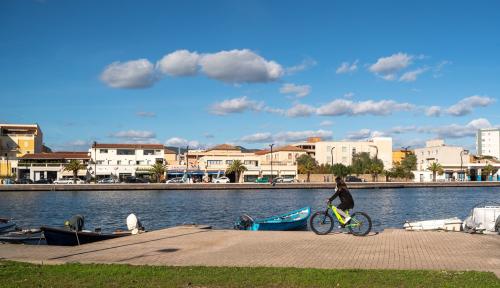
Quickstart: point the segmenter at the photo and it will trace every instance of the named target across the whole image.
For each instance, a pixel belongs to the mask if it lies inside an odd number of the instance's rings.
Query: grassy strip
[[[500,287],[500,281],[493,273],[481,272],[464,272],[405,270],[338,270],[279,268],[195,267],[136,266],[122,265],[82,264],[48,265],[38,265],[7,261],[0,261],[0,287],[274,287],[423,287]]]

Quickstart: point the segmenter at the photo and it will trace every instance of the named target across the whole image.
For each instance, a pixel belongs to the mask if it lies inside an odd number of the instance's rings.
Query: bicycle
[[[333,217],[328,213],[330,209],[336,217],[342,228],[347,228],[353,235],[358,236],[364,236],[368,234],[371,230],[372,226],[372,222],[370,217],[366,213],[357,211],[350,215],[348,210],[345,210],[346,215],[351,217],[351,219],[347,225],[344,220],[337,210],[337,207],[328,201],[326,211],[319,211],[313,214],[310,219],[310,226],[314,233],[321,235],[325,235],[329,233],[334,229],[335,223]]]

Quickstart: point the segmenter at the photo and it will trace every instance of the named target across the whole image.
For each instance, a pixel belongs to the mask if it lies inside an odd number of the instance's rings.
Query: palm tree
[[[498,170],[490,164],[487,164],[482,170],[482,174],[486,176],[486,181],[490,180],[487,178],[492,174],[496,173]]]
[[[77,160],[74,159],[70,161],[64,168],[65,171],[69,171],[73,172],[73,181],[76,185],[76,182],[79,169],[80,170],[86,169],[86,165]]]
[[[151,166],[151,167],[149,170],[149,171],[153,176],[154,177],[156,182],[158,183],[164,175],[166,171],[166,167],[168,167],[162,163],[158,162]]]
[[[330,167],[333,173],[336,177],[339,177],[344,178],[349,175],[351,171],[350,167],[344,165],[340,163],[337,163]]]
[[[433,175],[433,182],[436,182],[436,174],[442,175],[444,172],[443,168],[442,167],[439,163],[433,162],[428,168],[428,170],[432,171]]]
[[[243,164],[240,160],[234,160],[230,166],[226,169],[226,174],[229,174],[234,173],[235,175],[235,181],[238,183],[240,183],[240,175],[242,175],[242,173],[248,170]]]
[[[310,182],[310,175],[315,169],[317,165],[317,164],[316,160],[309,155],[308,154],[304,154],[297,158],[298,169],[299,173],[303,174],[307,174],[307,182]]]
[[[372,181],[378,181],[378,175],[382,173],[384,169],[383,164],[383,163],[376,161],[372,162],[368,168],[368,172],[372,175]]]

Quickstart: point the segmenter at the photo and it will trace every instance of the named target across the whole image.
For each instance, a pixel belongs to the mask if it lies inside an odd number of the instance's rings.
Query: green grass
[[[387,270],[338,270],[278,268],[196,267],[133,266],[127,265],[81,264],[47,265],[38,265],[8,261],[0,261],[0,287],[274,287],[425,287],[500,287],[500,281],[493,273],[481,272],[470,272]]]

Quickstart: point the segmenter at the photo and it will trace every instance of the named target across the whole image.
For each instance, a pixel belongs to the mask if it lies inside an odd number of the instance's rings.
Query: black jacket
[[[354,206],[354,202],[351,194],[347,188],[342,187],[336,191],[329,200],[332,201],[336,198],[339,197],[340,200],[344,207],[353,208]]]

